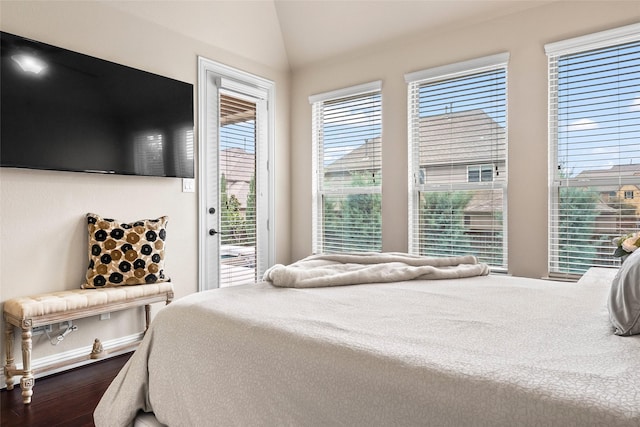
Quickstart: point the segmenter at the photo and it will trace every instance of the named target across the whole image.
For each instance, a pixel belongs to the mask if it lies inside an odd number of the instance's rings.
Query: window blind
[[[164,147],[164,134],[158,130],[152,130],[138,133],[134,136],[135,157],[134,157],[136,173],[142,175],[157,175],[161,176],[165,174]]]
[[[570,277],[581,274],[593,266],[605,267],[618,265],[618,259],[612,256],[615,248],[612,243],[613,238],[640,228],[640,101],[640,24],[545,46],[548,55],[550,95],[549,139],[550,143],[550,229],[549,274]]]
[[[313,253],[369,251],[380,251],[382,246],[381,237],[381,185],[382,181],[381,166],[381,86],[380,81],[368,84],[310,97],[312,103],[313,161],[314,168],[313,181]]]
[[[432,256],[449,256],[473,254],[496,270],[507,268],[506,234],[507,135],[506,88],[508,53],[494,56],[410,74],[405,77],[409,87],[409,216],[409,247],[411,253]]]
[[[256,103],[226,94],[220,94],[220,143],[219,160],[220,182],[220,287],[245,283],[255,282],[257,261],[256,256],[257,241],[256,236]]]
[[[174,131],[173,136],[175,142],[173,147],[175,163],[174,165],[176,172],[180,176],[194,176],[194,132],[192,128],[181,128]],[[179,159],[186,159],[181,163]]]

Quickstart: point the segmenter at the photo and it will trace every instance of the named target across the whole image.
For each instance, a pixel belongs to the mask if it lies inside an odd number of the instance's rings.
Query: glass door
[[[219,278],[219,287],[223,287],[255,282],[257,278],[256,189],[256,147],[258,134],[256,126],[257,104],[258,100],[221,90],[219,101],[219,166],[218,170],[219,190]]]
[[[199,138],[198,142],[199,164],[198,176],[199,196],[199,289],[203,290],[252,283],[260,279],[265,270],[274,262],[274,231],[270,219],[273,215],[272,187],[273,173],[269,168],[269,157],[273,147],[273,113],[267,108],[274,95],[273,83],[269,81],[203,58],[199,58]]]

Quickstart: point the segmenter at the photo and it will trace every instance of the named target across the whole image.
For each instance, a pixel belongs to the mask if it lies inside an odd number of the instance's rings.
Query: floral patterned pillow
[[[122,223],[114,219],[104,218],[98,215],[87,213],[89,245],[89,265],[86,276],[86,280],[81,288],[97,288],[144,284],[171,281],[164,273],[164,267],[166,228],[168,217],[164,216],[157,219],[142,220],[131,223]]]

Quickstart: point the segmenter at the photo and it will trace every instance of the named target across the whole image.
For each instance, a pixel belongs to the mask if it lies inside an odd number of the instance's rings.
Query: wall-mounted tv
[[[0,31],[1,52],[0,86],[0,166],[7,167],[138,175],[194,178],[193,85]]]

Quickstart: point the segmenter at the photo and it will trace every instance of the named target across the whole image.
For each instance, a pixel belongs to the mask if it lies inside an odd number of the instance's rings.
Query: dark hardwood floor
[[[16,386],[10,391],[3,389],[0,393],[0,418],[2,427],[27,427],[35,426],[52,427],[57,426],[86,427],[93,427],[93,412],[99,400],[108,386],[128,359],[132,353],[128,353],[57,374],[37,379],[35,383],[32,403],[26,406],[22,402],[20,386]]]

